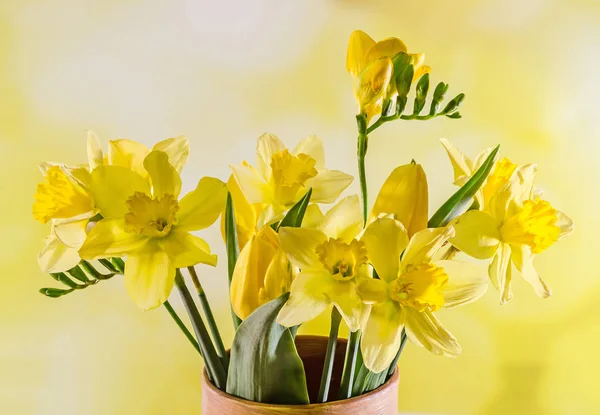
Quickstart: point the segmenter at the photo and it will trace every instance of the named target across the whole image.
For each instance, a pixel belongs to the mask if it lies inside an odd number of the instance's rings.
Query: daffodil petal
[[[109,142],[108,153],[108,165],[124,167],[134,171],[143,177],[147,177],[147,173],[143,165],[143,161],[150,151],[145,145],[128,139],[110,140]]]
[[[252,204],[269,202],[272,199],[270,190],[267,183],[258,173],[254,168],[246,164],[240,165],[229,165],[237,182],[248,202]]]
[[[177,214],[178,223],[177,227],[181,230],[192,231],[196,231],[206,228],[214,223],[218,218],[225,206],[227,194],[227,189],[225,183],[218,179],[210,177],[202,177],[195,190],[189,193],[179,201],[180,210]]]
[[[518,166],[514,172],[506,185],[502,187],[490,201],[490,211],[495,218],[502,220],[516,213],[524,200],[528,199],[532,196],[533,188],[533,183],[537,170],[537,165],[533,164]]]
[[[90,180],[90,190],[93,194],[96,205],[99,209],[101,214],[106,218],[117,217],[123,217],[128,211],[126,204],[127,199],[131,197],[135,192],[141,192],[146,194],[150,194],[150,188],[147,180],[135,172],[127,168],[120,166],[99,166],[92,172]]]
[[[357,195],[352,195],[341,200],[332,208],[326,213],[319,227],[329,238],[339,238],[347,243],[356,238],[363,228],[363,219],[359,199]]]
[[[500,236],[499,228],[500,224],[498,221],[486,212],[476,210],[472,210],[465,213],[457,218],[452,224],[455,230],[455,234],[449,241],[460,250],[477,259],[487,259],[492,257],[498,248]]]
[[[317,228],[322,221],[324,217],[324,215],[318,205],[313,203],[308,206],[303,219],[302,223],[302,227],[311,228]]]
[[[427,310],[420,312],[409,307],[403,309],[405,316],[405,324],[406,332],[410,340],[435,354],[441,354],[452,357],[460,355],[462,350],[459,344],[453,335],[444,328],[439,321],[431,311]]]
[[[369,260],[377,272],[380,278],[388,282],[398,277],[400,259],[400,255],[408,245],[409,239],[406,230],[400,221],[390,218],[380,218],[370,224],[360,239],[366,244]]]
[[[311,187],[313,192],[312,191],[311,201],[321,203],[333,203],[352,182],[354,178],[350,175],[336,170],[321,170],[315,177],[307,181],[305,185],[307,187]]]
[[[38,255],[38,262],[41,270],[45,273],[55,273],[67,271],[78,265],[81,259],[78,253],[77,249],[72,248],[64,244],[54,235],[50,235],[47,239],[44,246]]]
[[[403,272],[408,265],[415,264],[429,263],[435,254],[439,251],[449,238],[454,235],[454,230],[452,226],[442,227],[444,228],[425,229],[416,233],[410,240],[408,246],[403,255],[400,266],[400,271]]]
[[[161,198],[167,194],[172,195],[178,198],[181,190],[182,182],[177,170],[170,164],[168,154],[162,151],[152,150],[144,160],[144,167],[150,176],[152,183],[154,197]]]
[[[388,369],[399,349],[401,341],[401,334],[403,326],[403,320],[402,309],[391,301],[386,301],[383,303],[373,305],[368,319],[363,330],[361,341],[361,353],[366,367],[373,372],[377,373]]]
[[[366,55],[366,60],[367,64],[379,58],[385,57],[392,58],[397,54],[401,52],[407,52],[407,48],[405,44],[398,38],[391,37],[382,40],[378,42],[373,46],[369,49]]]
[[[434,262],[434,265],[443,268],[449,280],[443,288],[444,300],[444,307],[449,308],[467,304],[472,302],[478,299],[486,293],[489,283],[489,281],[485,267],[475,264],[450,260],[442,260]]]
[[[292,283],[290,292],[291,292],[289,299],[280,311],[277,318],[277,322],[283,326],[290,327],[298,325],[313,319],[326,309],[331,302],[324,292],[327,287],[329,282],[333,281],[325,271],[302,271],[296,277]]]
[[[217,263],[217,255],[211,254],[210,248],[207,242],[200,238],[185,231],[174,229],[162,240],[163,246],[165,251],[169,256],[173,265],[177,268],[182,268],[195,265],[201,263],[215,267]]]
[[[104,164],[104,158],[102,150],[101,145],[97,136],[94,132],[88,130],[87,139],[87,151],[89,167],[91,171],[97,167]]]
[[[276,153],[285,150],[285,145],[276,135],[269,133],[263,133],[258,139],[256,152],[257,156],[257,163],[258,171],[262,178],[268,181],[271,177],[271,168],[272,156]],[[245,190],[243,185],[241,189]]]
[[[148,237],[134,233],[127,232],[125,229],[125,222],[123,218],[107,218],[96,223],[89,233],[84,243],[79,252],[82,258],[88,260],[123,256],[139,249],[148,241]]]
[[[168,156],[169,163],[175,168],[178,173],[182,173],[181,172],[189,157],[190,148],[188,139],[183,136],[172,138],[170,138],[159,142],[153,146],[153,150],[164,151]]]
[[[346,61],[346,70],[356,78],[366,66],[366,56],[368,52],[376,43],[368,34],[360,30],[356,30],[351,33],[348,45]]]
[[[326,241],[327,237],[324,233],[317,229],[307,228],[301,228],[283,227],[279,229],[279,240],[282,248],[287,254],[291,262],[303,271],[313,268],[323,268],[316,253],[316,247]]]
[[[472,161],[453,144],[449,140],[442,138],[440,140],[446,151],[451,162],[453,168],[454,174],[454,178],[455,182],[462,178],[466,177],[470,177],[474,173]]]
[[[572,219],[562,212],[557,210],[556,212],[558,219],[556,223],[560,230],[560,233],[558,237],[558,241],[563,239],[571,234],[574,228],[574,223]]]
[[[75,220],[55,220],[53,224],[53,232],[62,243],[72,248],[79,249],[82,245],[87,237],[86,228],[89,219],[89,215],[87,218]]]
[[[356,331],[362,326],[368,313],[370,307],[363,303],[356,290],[356,283],[353,281],[341,281],[335,280],[330,277],[330,281],[324,288],[325,293],[337,308],[350,331]]]
[[[127,259],[125,264],[124,281],[127,292],[137,305],[144,310],[149,310],[157,307],[164,303],[168,298],[173,287],[176,272],[176,268],[165,251],[160,248],[157,241],[151,240],[142,248],[130,254]]]
[[[315,168],[319,170],[323,169],[325,165],[325,157],[323,145],[321,139],[314,135],[309,135],[298,143],[292,153],[295,157],[299,154],[305,154],[309,156],[315,160]]]
[[[388,291],[388,284],[384,280],[373,278],[367,278],[357,283],[356,291],[363,302],[367,304],[373,304],[385,302],[389,298]]]
[[[517,270],[528,283],[532,285],[537,295],[542,298],[549,298],[552,294],[552,290],[538,274],[533,264],[533,259],[534,257],[529,246],[523,245],[517,246],[512,244],[511,249],[511,260]]]
[[[489,266],[489,275],[492,283],[496,288],[500,290],[501,296],[501,304],[505,304],[512,298],[511,283],[512,278],[511,271],[511,249],[509,245],[504,243],[501,243]]]

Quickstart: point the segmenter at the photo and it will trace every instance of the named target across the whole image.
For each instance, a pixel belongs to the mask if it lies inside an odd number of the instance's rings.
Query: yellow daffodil
[[[356,288],[362,280],[369,278],[366,244],[356,238],[363,229],[363,221],[358,196],[351,196],[342,200],[325,214],[317,228],[281,228],[279,232],[281,246],[291,262],[301,270],[291,284],[290,297],[279,313],[277,321],[284,326],[291,327],[312,319],[332,303],[339,311],[351,331],[355,331],[360,328],[368,312],[368,306],[362,303],[356,292]]]
[[[324,153],[321,140],[314,136],[309,136],[300,142],[291,153],[276,136],[270,134],[264,134],[258,139],[257,152],[257,165],[256,169],[246,163],[231,166],[235,179],[248,203],[254,205],[260,205],[256,225],[257,229],[281,219],[283,213],[291,207],[304,196],[308,189],[312,187],[312,194],[311,201],[318,203],[332,203],[340,196],[341,192],[349,186],[353,179],[350,175],[334,170],[325,169]]]
[[[447,152],[454,170],[454,184],[458,186],[463,186],[475,173],[481,166],[490,154],[493,148],[489,148],[482,151],[476,156],[474,160],[470,159],[457,148],[452,143],[446,139],[440,139]],[[512,163],[508,158],[503,158],[495,163],[489,175],[484,184],[477,193],[475,197],[481,209],[485,211],[491,199],[502,187],[506,185],[517,167],[517,165]]]
[[[487,288],[486,274],[473,265],[446,260],[434,261],[434,257],[454,232],[452,227],[420,230],[410,240],[402,223],[391,218],[380,218],[368,226],[361,239],[369,254],[369,259],[380,279],[365,279],[358,284],[357,291],[361,298],[372,307],[361,338],[361,350],[366,368],[376,373],[387,370],[400,346],[402,328],[406,330],[407,335],[413,342],[424,347],[433,353],[454,356],[460,354],[461,348],[457,341],[440,323],[433,313],[443,307],[452,307],[472,302],[484,294]]]
[[[392,60],[400,52],[406,53],[410,56],[414,71],[413,80],[417,80],[423,75],[430,72],[431,68],[424,65],[425,55],[421,53],[417,54],[408,54],[406,45],[399,38],[389,38],[376,42],[363,31],[356,30],[351,35],[349,40],[346,61],[347,71],[354,77],[354,93],[359,106],[359,112],[366,115],[369,120],[375,115],[381,112],[382,103],[384,99],[390,99],[396,92],[396,85],[392,82],[394,66]]]
[[[182,181],[175,167],[170,164],[168,154],[154,149],[144,158],[143,165],[151,182],[130,168],[119,166],[99,166],[91,173],[90,188],[104,217],[91,230],[80,251],[81,257],[88,260],[127,255],[124,278],[127,291],[139,307],[147,310],[161,305],[168,297],[173,286],[176,269],[202,263],[214,266],[217,260],[204,240],[189,233],[208,227],[216,221],[224,206],[227,192],[225,184],[218,179],[205,177],[200,180],[196,189],[178,201]]]
[[[559,240],[570,234],[573,228],[572,220],[533,193],[533,183],[537,167],[531,164],[517,167],[508,182],[491,197],[488,207],[485,211],[472,210],[467,212],[455,220],[456,235],[451,240],[452,244],[469,255],[479,259],[493,258],[489,268],[489,275],[492,282],[501,292],[501,303],[507,303],[511,298],[512,264],[526,281],[531,284],[538,295],[543,298],[551,296],[551,290],[537,273],[533,265],[534,256],[542,252]]]

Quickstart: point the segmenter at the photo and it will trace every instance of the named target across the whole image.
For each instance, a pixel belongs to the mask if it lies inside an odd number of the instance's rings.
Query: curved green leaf
[[[293,337],[289,329],[280,325],[276,321],[277,315],[289,297],[289,292],[280,297],[265,304],[256,310],[245,320],[240,325],[235,335],[231,351],[226,392],[245,399],[257,402],[276,404],[308,404],[309,400],[303,363],[298,354],[295,346]]]
[[[279,223],[277,230],[281,227],[300,227],[302,223],[305,213],[310,201],[312,193],[312,187],[307,192],[288,212],[285,216]]]
[[[452,220],[463,213],[467,211],[472,204],[475,195],[487,178],[495,162],[500,146],[498,145],[490,154],[479,169],[476,172],[460,189],[445,202],[431,218],[428,223],[429,228],[441,227],[446,225]]]

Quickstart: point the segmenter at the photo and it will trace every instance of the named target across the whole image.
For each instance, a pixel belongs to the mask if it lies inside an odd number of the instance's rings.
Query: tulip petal
[[[356,78],[366,66],[366,56],[368,52],[376,43],[371,37],[361,30],[356,30],[351,33],[348,45],[346,61],[346,70]]]
[[[431,311],[427,310],[420,312],[409,307],[404,308],[406,332],[410,340],[417,344],[422,346],[434,354],[441,354],[452,357],[460,355],[462,350],[459,344],[453,335],[444,328],[439,321]]]
[[[82,258],[88,260],[123,256],[139,249],[148,241],[148,237],[134,233],[127,232],[125,229],[125,222],[123,218],[106,218],[96,223],[89,233],[84,243],[79,252]]]
[[[291,284],[293,276],[290,264],[286,254],[282,249],[278,249],[267,269],[264,279],[264,287],[259,292],[259,297],[261,305],[272,300],[277,298],[283,294],[290,291]]]
[[[257,172],[254,168],[246,164],[240,165],[230,165],[230,167],[236,180],[248,202],[252,204],[259,203],[264,203],[272,201],[271,192],[267,183]]]
[[[190,148],[189,147],[189,142],[187,138],[183,136],[178,136],[180,137],[170,138],[159,142],[153,146],[153,150],[162,151],[168,155],[168,161],[176,170],[180,174],[189,157]]]
[[[129,255],[125,263],[124,280],[126,289],[130,296],[139,307],[145,310],[149,310],[157,307],[164,303],[168,298],[173,287],[176,272],[176,268],[165,251],[160,248],[157,241],[151,240],[145,246]]]
[[[231,175],[227,183],[227,189],[230,193],[233,205],[239,249],[242,249],[255,232],[255,228],[257,220],[257,212],[255,206],[249,203],[245,197],[233,175]],[[221,225],[224,239],[225,235],[224,220]]]
[[[87,139],[87,151],[89,167],[91,171],[97,167],[104,164],[104,158],[102,150],[101,145],[97,136],[94,132],[88,130]]]
[[[263,133],[258,139],[256,151],[257,157],[257,164],[258,172],[263,180],[269,181],[272,174],[271,161],[272,163],[272,156],[276,153],[286,149],[285,145],[278,137],[273,134],[267,133]],[[241,181],[238,179],[244,191],[245,191]],[[252,204],[257,202],[251,201]],[[250,200],[252,198],[247,195]]]
[[[417,233],[411,238],[402,258],[400,266],[400,272],[403,273],[409,265],[413,265],[431,262],[434,255],[439,251],[449,238],[454,235],[454,230],[452,226],[448,226],[443,228],[425,229]]]
[[[486,270],[481,265],[451,260],[442,260],[434,262],[434,265],[443,268],[449,280],[443,288],[444,298],[444,307],[449,308],[467,304],[472,302],[478,299],[486,293],[489,283],[489,281]]]
[[[476,170],[473,165],[472,161],[463,153],[448,140],[444,138],[440,139],[440,140],[446,151],[453,167],[455,184],[459,180],[464,177],[471,177]]]
[[[365,366],[373,372],[377,373],[388,369],[399,349],[401,341],[401,334],[403,326],[403,314],[401,308],[391,301],[385,301],[384,303],[373,305],[368,319],[365,325],[361,339],[361,351]]]
[[[182,181],[177,171],[169,162],[168,156],[164,151],[152,150],[144,160],[144,167],[150,176],[153,188],[153,196],[156,198],[162,198],[165,194],[173,195],[177,199],[181,191]]]
[[[350,175],[336,170],[321,170],[315,177],[307,181],[305,185],[307,187],[311,187],[313,191],[311,198],[311,202],[326,203],[333,203],[352,182],[354,178]]]
[[[67,271],[78,265],[81,259],[77,249],[68,246],[64,244],[54,235],[50,235],[47,239],[45,245],[39,253],[38,256],[38,263],[43,273],[55,273]]]
[[[455,236],[450,239],[451,243],[460,250],[477,259],[487,259],[492,257],[498,248],[500,236],[499,227],[499,222],[487,213],[482,211],[473,210],[465,213],[457,218],[452,224],[455,230]]]
[[[498,247],[498,249],[489,267],[489,275],[492,283],[501,293],[501,304],[505,304],[512,298],[511,283],[512,278],[511,271],[511,249],[509,245],[502,242]]]
[[[298,325],[313,319],[326,309],[330,303],[330,299],[324,293],[328,285],[333,279],[328,275],[326,271],[313,271],[303,271],[298,274],[292,283],[290,293],[290,297],[279,313],[276,321],[283,326],[290,327]]]
[[[180,209],[177,215],[178,221],[177,227],[181,230],[192,231],[196,231],[206,228],[215,222],[226,205],[227,189],[225,183],[218,179],[210,177],[202,177],[199,182],[196,189],[184,196],[179,202]]]
[[[110,140],[109,142],[108,153],[108,161],[109,165],[123,167],[134,171],[143,177],[147,177],[147,173],[143,165],[143,161],[150,151],[145,145],[128,139]]]
[[[363,324],[368,314],[370,307],[363,303],[356,290],[356,283],[353,281],[338,281],[329,276],[329,281],[323,285],[323,290],[337,308],[349,329],[353,332],[359,329]]]
[[[364,222],[362,216],[360,203],[357,195],[353,195],[345,198],[340,201],[326,213],[319,227],[329,238],[339,238],[347,243],[356,238],[358,234],[362,231]]]
[[[529,246],[523,245],[515,246],[517,245],[511,245],[511,259],[517,270],[528,283],[532,285],[537,295],[542,298],[549,298],[552,294],[552,290],[538,274],[533,264],[533,259],[534,257]]]
[[[282,227],[279,231],[279,238],[282,249],[287,253],[288,257],[292,263],[302,270],[315,269],[324,269],[316,253],[316,247],[327,240],[327,236],[321,231],[317,229],[307,228],[302,228]]]
[[[161,241],[165,251],[169,256],[173,266],[177,268],[183,268],[201,263],[212,266],[217,266],[217,255],[211,254],[210,248],[207,242],[200,238],[185,231],[175,228]]]
[[[116,217],[123,217],[128,211],[126,201],[137,192],[141,192],[150,195],[150,187],[146,179],[130,169],[120,166],[99,166],[92,172],[90,180],[90,190],[93,194],[96,205],[99,209],[101,214],[106,218]]]
[[[370,262],[378,273],[379,277],[388,282],[398,277],[400,259],[400,255],[408,245],[409,239],[406,231],[402,223],[394,219],[388,218],[381,218],[370,224],[365,231],[361,239],[366,245],[368,256]]]
[[[401,52],[407,52],[407,48],[405,44],[398,38],[391,37],[385,39],[378,42],[373,46],[369,49],[366,55],[366,62],[367,64],[379,58],[385,57],[392,58],[397,54]]]
[[[323,145],[321,139],[314,135],[309,135],[298,143],[294,150],[293,149],[292,155],[296,156],[299,154],[305,154],[309,156],[315,160],[315,168],[319,170],[323,169],[325,165],[325,157]]]

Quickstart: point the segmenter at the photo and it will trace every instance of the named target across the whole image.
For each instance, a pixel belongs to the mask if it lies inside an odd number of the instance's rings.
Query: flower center
[[[507,184],[510,178],[518,165],[512,163],[508,158],[503,158],[496,163],[491,173],[488,177],[485,184],[482,189],[484,201],[486,205],[501,187]]]
[[[296,156],[291,155],[288,149],[272,154],[271,165],[273,173],[273,182],[276,194],[274,198],[284,204],[293,204],[296,200],[297,193],[304,185],[306,181],[316,176],[318,172],[315,168],[316,161],[308,155],[301,153]]]
[[[399,275],[399,278],[389,284],[390,296],[393,300],[398,302],[402,305],[411,307],[421,312],[427,309],[435,311],[444,305],[444,298],[442,290],[448,281],[448,277],[443,268],[430,264],[410,265],[405,274]]]
[[[359,267],[367,263],[367,251],[365,243],[357,240],[353,240],[348,244],[339,239],[330,238],[316,247],[316,252],[321,262],[334,278],[340,280],[351,280],[357,273]]]
[[[47,183],[40,183],[37,187],[33,209],[33,214],[35,219],[47,224],[50,219],[69,218],[92,210],[92,200],[80,186],[71,178],[66,174],[60,166],[52,166],[47,170],[45,178]]]
[[[503,224],[500,229],[501,236],[505,242],[510,243],[530,246],[533,253],[539,253],[546,249],[559,239],[560,229],[556,224],[558,220],[558,216],[556,210],[546,201],[538,199],[536,200],[526,200],[521,211],[506,220]]]
[[[125,216],[125,227],[128,232],[146,235],[149,237],[164,237],[169,233],[173,225],[177,224],[176,214],[180,208],[177,201],[173,195],[167,194],[160,198],[151,198],[146,193],[137,192],[126,201],[129,211]]]

